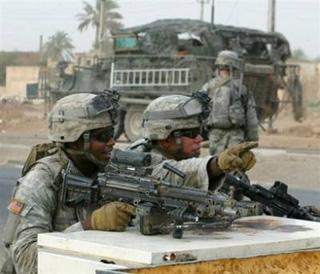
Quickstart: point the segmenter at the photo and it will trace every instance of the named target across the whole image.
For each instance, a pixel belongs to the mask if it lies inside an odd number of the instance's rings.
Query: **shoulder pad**
[[[55,154],[44,158],[43,158],[37,161],[36,164],[38,163],[44,165],[50,172],[52,176],[53,179],[54,177],[53,183],[54,187],[59,187],[62,182],[61,171],[67,167],[68,163],[68,161],[62,161],[58,155],[58,153]]]

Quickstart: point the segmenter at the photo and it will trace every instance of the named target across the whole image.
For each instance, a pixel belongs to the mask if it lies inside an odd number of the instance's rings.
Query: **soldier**
[[[205,190],[215,190],[220,187],[225,173],[235,170],[249,170],[255,163],[255,155],[249,150],[257,145],[257,143],[249,143],[241,144],[226,150],[218,156],[210,156],[197,158],[200,154],[200,145],[203,140],[201,136],[202,123],[210,113],[208,106],[208,97],[206,94],[196,93],[191,97],[179,95],[175,95],[160,97],[151,102],[143,113],[143,117],[142,126],[144,138],[133,143],[129,148],[138,151],[151,152],[153,157],[153,175],[157,177],[167,178],[170,182],[177,183],[181,183],[181,178],[163,168],[163,164],[167,162],[178,169],[182,171],[187,175],[184,181],[185,185],[199,188]]]
[[[207,92],[211,99],[212,107],[212,112],[208,119],[209,139],[209,146],[210,154],[214,154],[219,153],[231,146],[246,141],[258,141],[258,121],[255,109],[255,102],[253,97],[243,84],[241,79],[236,79],[235,75],[240,69],[240,62],[236,52],[226,50],[219,53],[215,62],[216,68],[216,77],[211,80],[202,87],[203,91]]]
[[[5,230],[5,244],[10,255],[1,273],[37,273],[37,234],[41,233],[57,231],[102,230],[111,231],[122,231],[126,229],[130,216],[135,213],[135,208],[128,204],[117,202],[112,202],[100,207],[96,204],[92,205],[82,205],[67,206],[63,205],[62,188],[63,179],[61,173],[64,169],[73,174],[94,178],[99,170],[107,164],[115,142],[113,138],[117,107],[117,98],[112,94],[105,93],[98,95],[85,93],[66,96],[57,102],[49,115],[49,140],[56,143],[56,147],[50,151],[51,155],[43,158],[34,163],[22,178],[20,178],[9,206],[9,215]]]

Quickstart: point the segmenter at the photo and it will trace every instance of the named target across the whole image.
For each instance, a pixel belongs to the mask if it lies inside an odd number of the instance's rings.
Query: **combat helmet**
[[[217,67],[222,66],[232,67],[232,68],[236,69],[240,69],[240,60],[237,53],[233,51],[228,50],[224,50],[220,52],[219,53],[216,59],[215,64]]]
[[[116,116],[118,107],[116,95],[114,91],[109,91],[99,94],[83,93],[73,94],[60,99],[54,106],[49,114],[48,119],[49,134],[48,135],[49,140],[54,142],[63,143],[73,142],[79,139],[80,136],[85,132],[95,129],[114,126],[116,122]]]
[[[197,92],[190,97],[181,95],[172,95],[160,97],[152,101],[145,110],[143,114],[142,128],[144,137],[150,140],[161,140],[165,139],[174,131],[185,129],[200,128],[202,124],[209,114],[209,98],[205,93]]]

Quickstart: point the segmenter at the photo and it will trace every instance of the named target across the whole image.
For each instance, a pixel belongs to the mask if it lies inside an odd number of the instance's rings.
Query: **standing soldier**
[[[215,190],[221,186],[222,180],[224,173],[236,170],[240,170],[245,171],[253,167],[255,163],[255,155],[249,150],[257,145],[257,143],[246,143],[235,146],[215,156],[199,157],[200,153],[201,143],[203,139],[201,135],[202,126],[210,112],[208,105],[209,98],[206,94],[196,93],[192,97],[177,95],[166,96],[157,98],[150,103],[143,114],[142,127],[144,138],[133,143],[129,148],[136,151],[151,152],[153,163],[153,176],[167,179],[171,182],[180,184],[182,179],[163,168],[163,164],[167,162],[186,174],[184,181],[185,185],[200,188],[204,190]]]
[[[258,141],[258,121],[255,109],[255,102],[253,97],[243,84],[241,77],[237,80],[236,75],[242,75],[240,68],[240,61],[236,53],[232,51],[225,50],[219,53],[215,62],[216,68],[216,77],[211,80],[202,87],[202,90],[208,93],[209,97],[211,98],[212,110],[207,123],[209,131],[209,144],[210,154],[214,154],[219,153],[231,146],[246,141]]]
[[[9,206],[9,215],[5,230],[4,242],[9,255],[1,273],[15,273],[22,274],[37,273],[37,234],[56,231],[75,231],[92,229],[96,230],[123,231],[127,227],[130,216],[135,213],[134,207],[125,203],[111,202],[101,207],[97,204],[88,205],[84,204],[64,205],[62,188],[63,182],[62,170],[66,170],[72,174],[94,178],[97,174],[108,162],[115,142],[113,138],[117,107],[117,98],[112,94],[104,94],[97,95],[85,93],[66,96],[57,102],[49,115],[49,140],[55,143],[55,147],[48,152],[49,156],[42,158],[31,165],[22,178],[20,178]],[[73,197],[76,202],[78,197]]]

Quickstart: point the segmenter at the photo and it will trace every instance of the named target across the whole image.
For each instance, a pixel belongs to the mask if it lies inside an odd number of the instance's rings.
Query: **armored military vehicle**
[[[65,74],[64,69],[64,64],[59,64],[60,78],[50,90],[51,102],[70,93],[100,91],[107,88],[117,89],[121,95],[121,108],[116,136],[119,136],[123,131],[131,142],[140,136],[141,120],[141,114],[149,102],[158,96],[172,94],[184,94],[188,95],[197,90],[214,75],[214,60],[220,50],[229,49],[237,52],[244,62],[243,68],[244,82],[254,95],[257,105],[258,120],[274,119],[281,106],[278,96],[278,87],[286,90],[285,102],[292,102],[295,120],[302,119],[302,89],[299,78],[299,67],[294,65],[286,65],[286,61],[290,56],[290,50],[289,43],[281,33],[269,33],[252,29],[218,25],[212,25],[203,21],[184,19],[167,19],[153,22],[145,25],[124,29],[113,35],[114,45],[114,55],[108,58],[96,59],[88,66],[74,66],[73,74]]]

